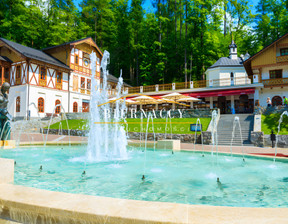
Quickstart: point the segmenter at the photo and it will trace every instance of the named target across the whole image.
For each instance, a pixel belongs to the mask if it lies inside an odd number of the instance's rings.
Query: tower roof
[[[51,56],[40,50],[39,50],[22,45],[8,40],[0,37],[0,41],[4,42],[6,44],[13,49],[21,54],[25,57],[41,61],[47,63],[64,68],[70,70],[70,67],[63,63],[57,59]]]
[[[237,59],[232,59],[228,57],[221,57],[220,59],[207,69],[210,69],[218,67],[243,67],[243,61],[242,59],[238,57]]]
[[[230,45],[229,44],[229,49],[232,48],[237,48],[237,46],[234,41],[233,39]]]

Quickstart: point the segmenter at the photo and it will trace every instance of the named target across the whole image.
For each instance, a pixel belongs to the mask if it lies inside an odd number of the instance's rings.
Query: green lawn
[[[68,124],[70,129],[77,130],[87,130],[88,128],[88,124],[87,120],[68,120]],[[51,125],[50,128],[51,129],[59,129],[60,122],[58,122],[56,123]],[[62,122],[61,120],[62,128],[63,129],[67,129],[67,124],[65,120],[63,120]]]
[[[197,118],[173,118],[172,120],[171,118],[172,128],[172,133],[175,134],[191,134],[190,128],[190,124],[196,124]],[[141,119],[127,119],[128,127],[128,131],[131,132],[141,132],[146,132],[147,124],[147,119],[143,119],[143,124],[142,129],[140,129],[141,125]],[[167,133],[171,133],[170,124],[171,123],[168,123],[166,128],[166,119],[155,119],[153,120],[154,124],[154,129],[155,133],[165,133],[165,127]],[[88,129],[87,120],[68,120],[70,130],[71,129],[82,130],[86,130]],[[203,131],[206,131],[210,122],[211,118],[200,118],[201,124],[202,122]],[[51,125],[50,129],[59,129],[59,126],[60,122]],[[152,126],[151,119],[148,126],[148,132],[152,132],[153,131]],[[67,129],[66,121],[61,121],[62,125],[62,129]],[[127,127],[125,124],[125,129],[127,129]]]
[[[173,118],[172,120],[171,118],[172,128],[172,133],[175,134],[191,134],[190,128],[190,124],[196,124],[197,118]],[[128,131],[130,132],[146,132],[147,124],[147,119],[143,119],[143,129],[140,131],[141,124],[141,119],[127,119],[128,125]],[[166,128],[166,119],[155,119],[153,120],[154,124],[154,129],[155,133],[165,133],[165,127],[167,133],[171,133],[170,124],[171,123],[168,123]],[[206,131],[210,122],[211,118],[200,118],[201,124],[202,122],[203,131]],[[148,132],[152,133],[153,132],[151,119],[148,126]]]
[[[272,129],[275,134],[277,134],[278,130],[278,123],[280,118],[280,114],[271,114],[269,115],[262,115],[261,120],[262,130],[264,133],[265,134],[271,134]],[[288,135],[288,117],[286,116],[284,116],[283,121],[281,124],[280,133],[278,134],[284,135]]]

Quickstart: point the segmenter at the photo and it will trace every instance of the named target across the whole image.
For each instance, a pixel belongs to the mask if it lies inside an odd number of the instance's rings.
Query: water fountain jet
[[[103,79],[103,84],[101,85],[99,81],[96,77],[96,65],[97,57],[95,51],[90,54],[92,73],[91,101],[90,120],[90,128],[88,140],[88,144],[86,156],[87,161],[93,162],[98,161],[120,160],[127,159],[127,152],[126,148],[127,144],[127,138],[126,133],[123,126],[118,124],[121,119],[121,110],[126,107],[125,105],[125,101],[116,101],[116,107],[114,111],[114,116],[107,117],[105,111],[110,111],[110,104],[107,104],[108,100],[108,94],[107,81],[109,73],[107,69],[108,63],[109,65],[110,55],[108,51],[104,51],[104,53],[101,62],[100,70],[102,71]],[[119,81],[117,87],[117,94],[116,98],[119,99],[121,94],[121,91],[123,83],[123,79],[120,75]]]
[[[278,136],[280,132],[281,126],[281,124],[283,120],[284,115],[286,115],[288,118],[288,111],[284,111],[280,116],[280,118],[278,122],[278,131],[276,135],[275,151],[274,159],[274,163],[275,162],[277,154],[277,150],[279,138],[279,136]]]

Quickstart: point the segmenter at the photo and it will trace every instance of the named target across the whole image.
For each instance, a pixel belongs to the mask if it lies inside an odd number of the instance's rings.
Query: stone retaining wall
[[[82,119],[86,120],[89,119],[90,114],[88,113],[66,113],[66,116],[68,120],[78,120]]]
[[[192,134],[172,134],[172,139],[177,140],[181,140],[181,142],[186,143],[194,143],[195,139],[195,135],[194,133]],[[203,143],[205,144],[209,144],[211,141],[211,134],[210,132],[203,132]],[[130,132],[128,133],[129,139],[137,140],[140,140],[140,133],[138,132]],[[155,133],[155,136],[156,140],[161,140],[165,139],[165,134],[161,133]],[[147,140],[149,141],[153,141],[154,139],[154,134],[152,133],[148,133],[147,136]],[[201,143],[201,136],[199,133],[197,136],[197,143]],[[146,133],[142,133],[141,138],[142,139],[144,139],[146,137]],[[171,139],[171,134],[167,134],[166,137],[166,139]]]
[[[88,136],[89,131],[87,130],[70,130],[70,136]],[[52,134],[59,135],[59,129],[49,129],[49,134]],[[68,130],[64,129],[62,130],[60,130],[60,135],[68,135]],[[46,134],[47,134],[48,129],[47,131],[47,129],[43,129],[43,133]]]
[[[251,137],[250,139],[252,144],[259,147],[270,147],[272,146],[272,142],[270,138],[270,135],[266,135],[262,132],[251,132]],[[283,148],[288,148],[288,135],[279,135],[278,138],[278,146],[276,147]],[[275,142],[274,143],[275,145]]]
[[[188,143],[194,143],[195,136],[194,132],[193,134],[172,134],[172,139],[181,140],[181,142]],[[88,136],[89,131],[87,130],[70,130],[70,135],[73,136]],[[206,144],[210,144],[211,142],[211,132],[202,132],[203,134],[203,143]],[[140,133],[138,132],[130,132],[128,133],[129,139],[136,140],[140,140]],[[156,141],[165,139],[165,134],[161,133],[155,133],[155,137]],[[60,130],[56,129],[49,129],[49,134],[54,134],[58,135]],[[153,141],[154,139],[154,134],[152,133],[148,133],[147,136],[148,141]],[[197,143],[201,143],[201,135],[197,133]],[[61,135],[68,135],[68,130],[62,130],[63,131],[59,134]],[[142,133],[141,137],[142,141],[145,137],[147,133]],[[171,139],[171,134],[166,134],[166,139]],[[47,129],[43,129],[43,133],[47,135]]]

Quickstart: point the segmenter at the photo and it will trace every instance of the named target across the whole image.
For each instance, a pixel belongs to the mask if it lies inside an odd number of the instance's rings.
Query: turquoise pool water
[[[256,159],[251,157],[246,158],[246,162],[243,162],[241,157],[219,156],[217,161],[209,152],[203,158],[200,153],[188,152],[177,152],[173,156],[170,151],[158,151],[148,150],[146,156],[146,167],[144,172],[144,152],[139,148],[129,148],[129,160],[97,163],[85,163],[84,155],[86,151],[86,147],[37,147],[11,150],[4,150],[0,152],[0,157],[15,159],[17,163],[15,167],[15,184],[55,191],[120,198],[139,200],[211,205],[224,206],[259,207],[288,207],[288,163],[280,162],[273,163],[273,160]],[[145,182],[141,179],[145,171]],[[216,182],[218,176],[221,183]],[[81,175],[85,169],[86,175]],[[43,170],[38,169],[42,164]]]

